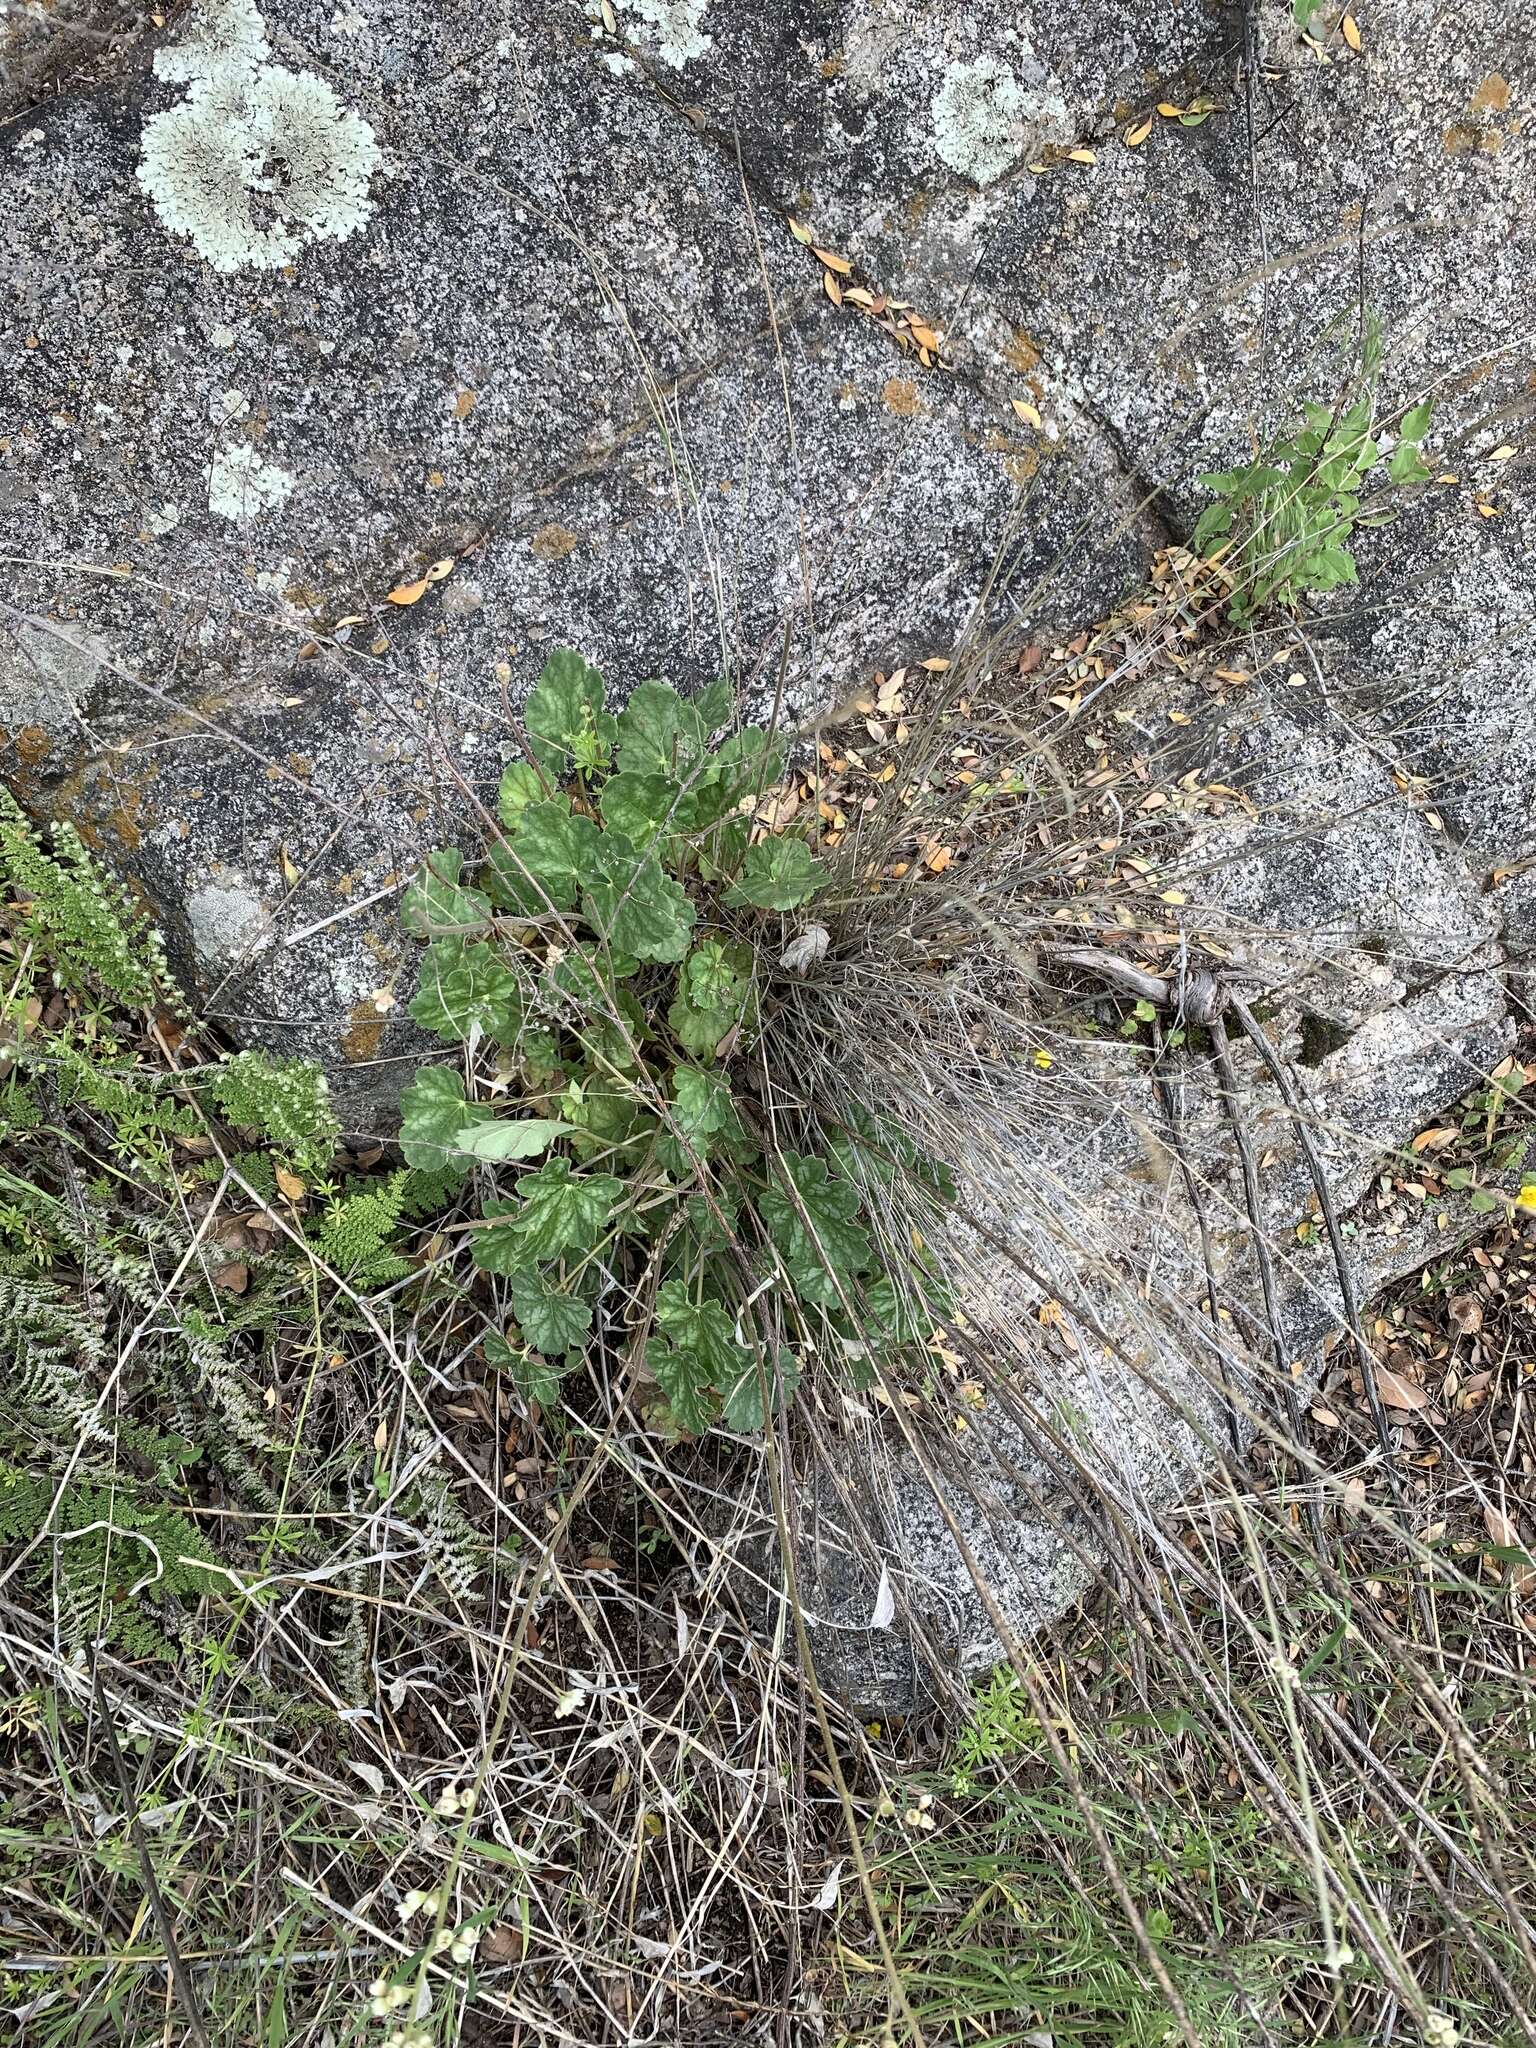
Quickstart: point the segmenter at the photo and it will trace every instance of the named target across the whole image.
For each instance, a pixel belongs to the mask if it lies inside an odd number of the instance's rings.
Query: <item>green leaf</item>
[[[900,1167],[917,1172],[921,1156],[918,1147],[893,1120],[876,1115],[857,1102],[849,1102],[843,1112],[847,1129],[828,1136],[827,1151],[840,1172],[855,1184],[891,1186]]]
[[[460,1149],[477,1160],[499,1163],[526,1160],[540,1155],[558,1138],[569,1133],[574,1126],[556,1119],[522,1118],[478,1123],[460,1132],[458,1139]]]
[[[510,1296],[518,1324],[527,1342],[544,1354],[563,1354],[578,1349],[590,1330],[593,1312],[591,1304],[556,1286],[536,1268],[528,1268],[510,1275]]]
[[[782,775],[785,759],[785,749],[782,743],[770,740],[766,732],[754,725],[724,738],[715,754],[727,792],[726,809],[745,795],[777,782]]]
[[[725,896],[726,903],[751,905],[762,909],[786,911],[809,901],[824,886],[827,879],[804,841],[797,839],[770,838],[748,848],[738,882]]]
[[[417,938],[428,939],[452,933],[464,933],[485,925],[491,917],[491,903],[481,891],[460,885],[464,854],[457,848],[444,848],[430,853],[401,897],[400,918],[405,929]]]
[[[624,770],[610,777],[604,785],[599,802],[606,826],[625,835],[638,848],[646,847],[664,829],[681,830],[677,814],[681,792],[678,782],[661,773]]]
[[[470,1232],[470,1248],[472,1261],[479,1270],[502,1277],[510,1277],[527,1269],[533,1260],[519,1238],[517,1224],[521,1213],[518,1203],[510,1197],[494,1197],[486,1200],[483,1206],[481,1226]]]
[[[1398,429],[1399,444],[1416,444],[1423,440],[1431,425],[1434,406],[1434,399],[1426,399],[1403,414]]]
[[[679,884],[666,875],[654,855],[641,857],[621,834],[604,834],[605,878],[588,886],[582,903],[586,918],[614,950],[653,962],[679,961],[685,956],[696,911]]]
[[[916,1282],[898,1289],[888,1274],[883,1274],[865,1289],[864,1304],[868,1320],[895,1342],[903,1344],[923,1343],[933,1330],[941,1304],[929,1300]]]
[[[502,1044],[515,1039],[521,1019],[520,983],[487,941],[468,943],[461,939],[434,940],[423,957],[418,990],[409,1007],[410,1015],[422,1028],[448,1040],[466,1040],[475,1029]]]
[[[542,1263],[567,1251],[588,1252],[596,1246],[612,1213],[625,1191],[623,1182],[611,1176],[591,1173],[573,1174],[568,1160],[556,1159],[519,1181],[517,1194],[522,1206],[516,1225],[525,1260]]]
[[[736,1339],[733,1320],[718,1300],[693,1301],[682,1279],[664,1280],[656,1296],[656,1320],[669,1342],[670,1355],[658,1363],[647,1345],[647,1361],[663,1386],[674,1413],[685,1428],[695,1431],[706,1426],[713,1412],[703,1401],[704,1388],[733,1386],[741,1379],[743,1358],[752,1356]],[[680,1399],[690,1411],[685,1415]]]
[[[1217,504],[1206,508],[1197,522],[1191,540],[1192,549],[1198,553],[1211,541],[1230,532],[1234,516],[1232,506]]]
[[[667,1022],[680,1044],[697,1059],[715,1058],[717,1048],[740,1019],[740,1009],[725,1006],[703,1009],[691,1004],[681,993],[674,998],[667,1011]]]
[[[728,681],[722,677],[709,684],[690,701],[700,720],[705,738],[724,724],[731,715],[734,699],[734,693]]]
[[[503,827],[511,832],[518,828],[523,814],[529,805],[542,801],[558,803],[568,808],[570,799],[564,793],[549,787],[547,778],[542,776],[534,765],[522,760],[513,760],[504,768],[500,782],[497,801],[498,814]]]
[[[839,1301],[839,1284],[849,1291],[856,1276],[869,1270],[875,1263],[871,1240],[855,1220],[862,1208],[859,1190],[849,1182],[830,1178],[825,1161],[790,1151],[779,1154],[779,1164],[799,1197],[799,1207],[779,1188],[770,1188],[757,1197],[758,1212],[798,1292],[807,1301],[834,1307]]]
[[[490,848],[480,872],[481,885],[499,912],[515,917],[534,919],[544,915],[549,907],[546,891],[527,873],[512,840],[497,840]]]
[[[1425,463],[1417,446],[1403,439],[1393,450],[1389,464],[1389,477],[1392,482],[1400,484],[1419,482],[1429,478],[1433,473],[1429,465]]]
[[[672,1097],[678,1122],[691,1135],[708,1135],[725,1127],[735,1115],[730,1084],[718,1071],[710,1072],[694,1067],[683,1066],[675,1069],[672,1078]]]
[[[704,754],[709,730],[719,719],[705,720],[703,705],[685,701],[669,683],[650,679],[637,687],[616,721],[623,772],[682,777]]]
[[[678,977],[678,992],[668,1010],[666,1020],[681,1044],[697,1059],[713,1059],[722,1040],[748,1015],[752,997],[750,975],[752,956],[748,946],[728,946],[715,939],[705,939],[690,955]]]
[[[750,1350],[743,1350],[741,1365],[735,1376],[721,1383],[722,1410],[720,1419],[729,1428],[741,1433],[753,1433],[763,1430],[768,1417],[779,1412],[793,1395],[799,1383],[801,1367],[792,1353],[781,1347],[774,1361],[763,1359],[760,1373],[758,1353]],[[768,1396],[765,1415],[764,1390],[765,1382]]]
[[[660,1385],[678,1428],[693,1435],[703,1434],[713,1421],[716,1409],[708,1370],[695,1353],[675,1347],[663,1338],[651,1338],[645,1348],[646,1365]]]
[[[729,949],[719,940],[707,939],[697,945],[688,957],[681,979],[686,988],[689,1001],[700,1009],[711,1009],[741,1003],[745,996],[747,985],[742,968],[750,963],[750,956],[741,949]]]
[[[559,1383],[573,1361],[557,1365],[533,1351],[513,1345],[499,1335],[491,1334],[484,1339],[484,1350],[487,1361],[493,1369],[506,1371],[525,1401],[551,1408],[558,1399]]]
[[[733,815],[724,819],[697,849],[699,872],[706,882],[732,879],[739,870],[749,843],[751,826],[747,817]]]
[[[656,1118],[650,1115],[632,1090],[613,1087],[601,1079],[586,1081],[578,1100],[568,1089],[560,1104],[579,1130],[572,1147],[583,1160],[657,1136],[661,1128]]]
[[[457,1069],[443,1066],[422,1067],[402,1095],[400,1139],[402,1155],[409,1166],[431,1172],[447,1171],[461,1176],[469,1164],[461,1149],[461,1135],[478,1120],[492,1118],[492,1110],[467,1103],[463,1076]]]
[[[601,831],[591,819],[570,812],[553,803],[539,802],[526,807],[511,851],[548,894],[550,907],[561,911],[573,906],[579,891],[603,872]]]
[[[558,1043],[553,1033],[540,1027],[534,1027],[524,1031],[518,1039],[516,1050],[525,1082],[532,1091],[540,1091],[563,1072]]]
[[[580,754],[589,735],[602,745],[610,747],[617,733],[617,721],[603,710],[604,686],[602,675],[571,649],[557,649],[547,660],[525,710],[525,724],[533,752],[544,767],[557,776],[564,770],[566,757]]]
[[[563,1000],[552,1003],[568,1029],[584,1029],[591,1023],[611,1029],[613,1013],[623,1017],[633,1031],[643,1036],[646,1029],[645,1013],[633,997],[616,986],[617,978],[629,965],[623,955],[611,963],[597,945],[583,941],[561,956],[544,977],[543,987]]]

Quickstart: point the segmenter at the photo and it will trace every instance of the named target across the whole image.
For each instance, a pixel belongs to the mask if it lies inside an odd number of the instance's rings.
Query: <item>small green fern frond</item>
[[[258,1129],[273,1147],[290,1155],[300,1173],[321,1174],[328,1168],[341,1129],[331,1106],[326,1075],[313,1063],[250,1050],[235,1054],[205,1074],[209,1091],[223,1116],[233,1125]]]
[[[229,1577],[211,1544],[186,1516],[163,1504],[140,1499],[123,1486],[70,1483],[54,1508],[55,1484],[42,1476],[0,1464],[0,1537],[11,1543],[27,1543],[46,1533],[52,1541],[41,1547],[31,1577],[38,1589],[53,1591],[61,1637],[72,1650],[97,1641],[121,1645],[129,1655],[169,1661],[178,1653],[164,1625],[189,1603],[229,1590]]]
[[[318,1255],[342,1277],[361,1286],[379,1286],[413,1272],[413,1263],[398,1252],[391,1243],[399,1223],[412,1174],[404,1170],[329,1203],[311,1237]]]
[[[48,849],[10,793],[0,787],[0,881],[19,899],[15,922],[21,936],[34,942],[49,964],[56,985],[74,989],[88,986],[105,996],[135,1006],[161,1002],[180,1006],[161,941],[131,896],[87,848],[73,825],[55,823]]]

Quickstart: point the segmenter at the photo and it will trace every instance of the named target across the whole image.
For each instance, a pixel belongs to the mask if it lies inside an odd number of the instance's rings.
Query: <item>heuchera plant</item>
[[[896,1133],[863,1114],[818,1122],[835,1133],[817,1150],[803,1116],[788,1121],[803,1150],[774,1142],[763,1094],[765,996],[795,930],[785,923],[831,885],[830,870],[805,838],[766,836],[751,820],[756,798],[783,773],[783,747],[752,725],[711,743],[730,706],[723,685],[689,702],[664,682],[644,682],[616,716],[605,708],[602,676],[576,654],[558,651],[526,706],[526,756],[505,768],[497,798],[501,833],[471,876],[456,848],[431,853],[401,900],[404,925],[427,945],[411,1016],[441,1039],[494,1048],[494,1081],[475,1099],[457,1067],[422,1069],[405,1095],[401,1146],[412,1167],[479,1173],[492,1187],[471,1237],[474,1264],[502,1281],[512,1320],[487,1349],[529,1399],[547,1403],[596,1337],[641,1367],[653,1417],[680,1432],[758,1429],[795,1388],[805,1357],[830,1350],[864,1374],[878,1350],[928,1336],[937,1284],[917,1260],[894,1278],[882,1268],[865,1201],[903,1169],[936,1187],[939,1178]]]

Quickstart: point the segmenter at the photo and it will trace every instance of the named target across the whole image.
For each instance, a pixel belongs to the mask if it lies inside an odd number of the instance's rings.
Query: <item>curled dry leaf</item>
[[[416,580],[398,585],[387,593],[387,601],[398,606],[404,607],[416,604],[429,588],[428,578],[424,576]]]
[[[779,963],[788,970],[803,977],[813,964],[825,957],[830,943],[830,935],[826,927],[819,924],[812,924],[786,947]]]
[[[1413,1412],[1423,1408],[1428,1404],[1429,1397],[1426,1390],[1386,1367],[1378,1366],[1375,1371],[1376,1386],[1382,1401],[1387,1407]]]
[[[1511,1549],[1520,1547],[1520,1539],[1517,1527],[1511,1515],[1488,1502],[1483,1508],[1483,1521],[1490,1542],[1500,1548]]]
[[[1448,1305],[1449,1319],[1458,1333],[1465,1335],[1475,1334],[1481,1330],[1483,1323],[1483,1313],[1480,1301],[1474,1294],[1462,1294],[1450,1298]]]

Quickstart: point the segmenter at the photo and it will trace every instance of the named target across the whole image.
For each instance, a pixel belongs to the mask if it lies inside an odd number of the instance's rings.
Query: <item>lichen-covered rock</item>
[[[623,687],[656,672],[689,686],[725,669],[748,698],[770,696],[784,670],[791,716],[845,693],[879,661],[949,648],[967,629],[1000,558],[1013,610],[1068,621],[1134,582],[1146,557],[1142,526],[1109,444],[1090,425],[1037,437],[993,394],[900,350],[867,319],[827,299],[818,261],[743,184],[737,165],[571,6],[516,11],[488,38],[482,13],[410,9],[389,19],[292,0],[193,0],[166,43],[87,92],[50,101],[12,142],[7,190],[23,377],[5,479],[11,601],[24,617],[0,656],[4,769],[37,807],[62,809],[137,877],[201,996],[235,1033],[325,1058],[354,1120],[385,1129],[400,1080],[425,1047],[402,1018],[408,991],[390,894],[426,842],[471,834],[509,744],[508,725],[552,644],[577,643]],[[324,70],[327,101],[310,109],[351,152],[341,213],[306,198],[331,161],[323,135],[302,163],[251,96]],[[222,212],[163,176],[166,127],[209,78],[230,100],[231,158],[198,157]],[[666,9],[626,17],[637,38],[687,46],[686,18]],[[387,601],[435,562],[451,569],[409,606]]]

